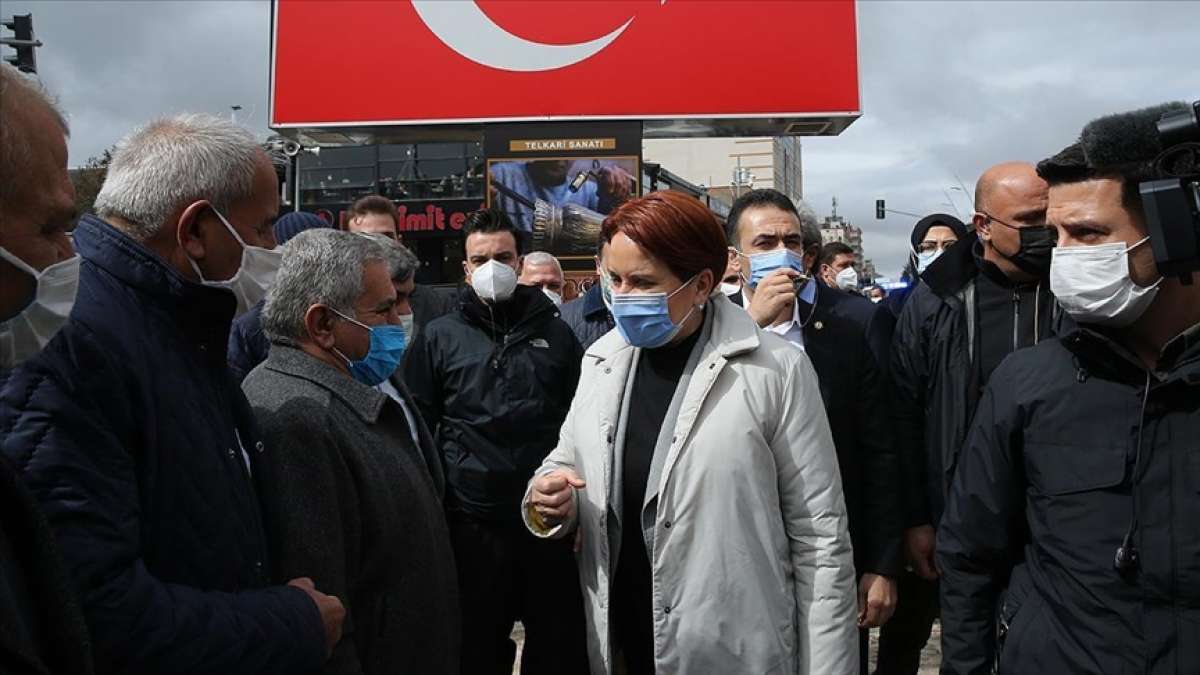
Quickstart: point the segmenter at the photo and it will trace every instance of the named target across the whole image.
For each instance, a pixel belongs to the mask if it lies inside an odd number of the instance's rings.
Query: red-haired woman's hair
[[[655,258],[661,261],[679,278],[686,281],[706,269],[712,270],[714,285],[722,279],[728,259],[728,245],[722,226],[712,212],[697,199],[676,191],[657,191],[640,198],[627,201],[606,217],[602,226],[602,238],[609,243],[618,232],[624,234]]]

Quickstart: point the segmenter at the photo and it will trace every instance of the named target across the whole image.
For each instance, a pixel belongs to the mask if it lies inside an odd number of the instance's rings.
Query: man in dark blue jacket
[[[62,326],[74,300],[79,264],[68,235],[74,223],[75,195],[67,170],[66,121],[40,86],[8,64],[0,63],[0,180],[0,318],[0,388],[13,367],[37,354]],[[54,536],[35,498],[21,481],[17,468],[0,453],[0,673],[87,675],[94,671],[84,618],[67,580]],[[4,442],[4,432],[0,429],[0,447]]]
[[[584,351],[613,328],[615,324],[608,306],[611,300],[605,293],[607,281],[599,273],[596,281],[582,296],[565,303],[560,308],[561,318],[570,326]],[[601,238],[597,252],[596,262],[598,270],[608,243]]]
[[[343,611],[340,601],[316,591],[308,579],[295,579],[286,586],[268,586],[265,539],[251,477],[256,464],[270,459],[269,449],[257,440],[249,405],[225,367],[225,346],[235,307],[252,305],[271,276],[270,227],[278,207],[276,178],[270,162],[249,133],[212,116],[186,115],[152,123],[121,141],[96,204],[101,218],[86,216],[74,232],[82,264],[77,302],[70,319],[45,350],[14,371],[0,392],[0,430],[7,459],[16,464],[52,526],[92,635],[97,673],[216,674],[309,673],[320,667],[339,636]]]
[[[821,236],[813,213],[805,206],[803,215],[789,198],[774,189],[756,189],[741,196],[732,206],[725,228],[733,251],[741,260],[742,290],[749,314],[766,331],[775,333],[807,353],[817,373],[838,458],[858,578],[861,672],[867,673],[867,629],[886,624],[896,603],[895,578],[902,570],[897,459],[887,432],[887,414],[883,366],[871,351],[871,321],[862,320],[861,310],[845,307],[860,302],[869,313],[889,314],[860,296],[845,293],[803,276],[802,270],[811,269],[821,248]]]

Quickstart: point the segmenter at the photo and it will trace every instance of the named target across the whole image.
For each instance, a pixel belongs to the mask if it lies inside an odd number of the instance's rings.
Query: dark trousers
[[[859,671],[860,675],[869,675],[869,629],[859,629],[859,646],[860,666]]]
[[[449,520],[457,567],[463,626],[462,657],[462,675],[511,675],[516,647],[510,636],[515,621],[520,620],[526,629],[521,669],[521,675],[585,675],[589,672],[583,599],[580,591],[572,537],[561,540],[537,539],[518,523],[501,523],[479,520],[463,514],[451,513]]]
[[[898,579],[898,596],[896,609],[890,620],[881,628],[876,675],[916,675],[919,669],[921,653],[930,636],[933,623],[939,612],[938,583],[922,579],[913,572],[905,571]]]

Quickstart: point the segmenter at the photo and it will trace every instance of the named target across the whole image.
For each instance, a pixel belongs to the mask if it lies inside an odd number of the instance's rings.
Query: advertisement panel
[[[484,147],[487,158],[488,204],[506,212],[520,230],[529,234],[532,249],[550,252],[562,260],[590,260],[594,254],[604,216],[631,197],[640,194],[640,164],[641,130],[638,122],[598,122],[592,123],[503,124],[490,125],[485,132]]]
[[[802,2],[747,2],[743,0],[613,0],[609,2],[514,0],[274,0],[272,25],[271,124],[277,128],[310,128],[458,124],[517,120],[610,119],[676,120],[713,119],[841,120],[840,125],[813,128],[807,133],[836,133],[860,111],[855,0],[806,0]],[[687,126],[651,125],[658,135],[695,135]],[[780,128],[780,133],[804,133],[804,125]]]
[[[484,208],[485,203],[478,199],[441,199],[437,200],[408,200],[396,202],[398,217],[398,231],[405,240],[422,238],[451,236],[461,232],[466,216],[473,211]],[[304,205],[304,210],[315,214],[339,229],[345,229],[348,216],[349,203],[322,203],[318,202]]]

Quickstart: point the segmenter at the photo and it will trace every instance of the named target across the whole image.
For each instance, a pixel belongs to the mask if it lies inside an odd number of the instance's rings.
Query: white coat
[[[676,395],[673,434],[661,435],[649,478],[641,522],[652,568],[654,647],[657,673],[706,674],[746,673],[852,675],[859,670],[855,576],[839,469],[815,373],[804,352],[777,336],[762,331],[746,313],[721,296],[708,301],[702,335]],[[536,475],[562,467],[572,468],[588,485],[574,493],[575,508],[570,522],[542,529],[526,498],[521,514],[534,535],[558,538],[580,529],[582,546],[578,562],[589,628],[589,655],[594,675],[611,675],[616,669],[609,625],[610,590],[621,538],[622,521],[620,471],[625,415],[631,402],[623,402],[640,350],[630,347],[614,329],[585,352],[578,389],[556,446]]]

